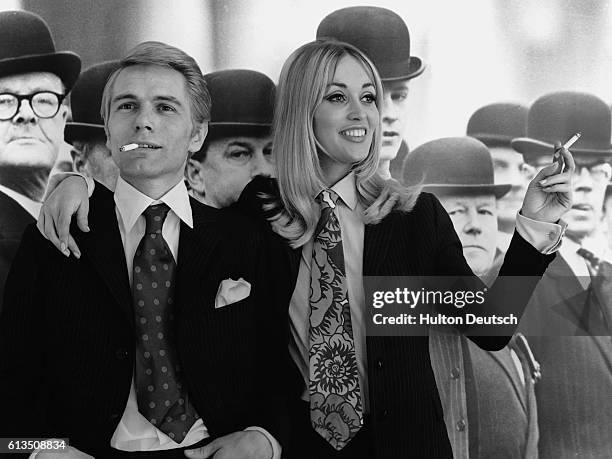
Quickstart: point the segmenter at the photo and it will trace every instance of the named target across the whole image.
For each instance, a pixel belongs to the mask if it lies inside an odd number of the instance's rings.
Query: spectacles
[[[37,117],[42,118],[52,118],[58,113],[61,103],[65,99],[66,95],[48,91],[40,91],[27,95],[22,95],[10,93],[0,93],[0,120],[4,121],[12,119],[19,111],[23,100],[27,100],[32,110]]]

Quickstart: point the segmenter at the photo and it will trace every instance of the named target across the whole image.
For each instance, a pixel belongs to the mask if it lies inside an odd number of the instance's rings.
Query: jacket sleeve
[[[486,293],[484,303],[471,305],[469,310],[454,308],[446,313],[457,315],[472,313],[478,316],[506,316],[512,314],[520,319],[538,282],[549,264],[554,258],[556,254],[544,255],[533,247],[515,231],[497,279],[489,290],[473,273],[464,257],[461,243],[455,231],[451,220],[444,208],[434,196],[430,195],[431,203],[434,208],[435,224],[437,233],[436,276],[459,276],[459,281],[455,288],[467,291],[481,291]],[[459,327],[462,332],[481,348],[492,351],[499,350],[506,346],[516,329],[517,325],[474,325]]]

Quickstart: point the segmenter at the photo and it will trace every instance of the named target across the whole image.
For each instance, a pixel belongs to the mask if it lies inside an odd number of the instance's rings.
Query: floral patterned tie
[[[333,190],[324,190],[316,197],[321,207],[321,215],[314,237],[311,267],[310,300],[310,337],[309,370],[310,414],[313,428],[336,449],[340,450],[355,436],[363,423],[362,403],[351,321],[351,315],[346,281],[342,238],[338,218],[334,212],[338,196]]]

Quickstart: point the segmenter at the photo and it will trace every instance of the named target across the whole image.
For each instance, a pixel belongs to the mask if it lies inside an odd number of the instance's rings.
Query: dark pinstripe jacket
[[[97,457],[112,457],[109,444],[127,403],[133,373],[135,348],[134,315],[124,252],[117,222],[113,194],[98,184],[91,199],[90,233],[81,233],[73,226],[72,231],[83,254],[81,259],[66,258],[41,236],[33,224],[27,229],[8,278],[4,310],[0,318],[0,391],[4,416],[0,417],[0,433],[6,437],[70,438],[70,445]],[[268,288],[275,284],[267,280],[269,256],[265,254],[262,235],[246,217],[213,209],[191,200],[194,226],[192,230],[181,222],[176,274],[175,311],[178,356],[184,370],[185,384],[192,402],[212,437],[219,436],[253,426],[262,426],[283,443],[283,431],[287,421],[281,418],[286,405],[283,376],[289,359],[285,337],[287,331],[286,314],[277,307]],[[241,277],[251,283],[251,295],[241,301],[216,309],[214,302],[221,280]]]
[[[376,458],[387,459],[410,457],[429,458],[447,458],[452,456],[439,397],[431,365],[427,337],[382,337],[368,336],[366,341],[370,400],[371,424]],[[422,193],[412,212],[392,212],[377,225],[366,225],[364,237],[363,276],[472,276],[475,284],[482,286],[465,261],[461,244],[448,215],[436,198],[428,193]],[[506,262],[500,271],[500,276],[532,276],[506,305],[520,317],[534,287],[554,255],[543,255],[515,233],[509,249]],[[243,211],[262,215],[256,196],[260,191],[273,195],[277,193],[277,185],[272,179],[256,178],[246,188],[239,204]],[[298,275],[300,250],[289,251],[292,269],[286,275],[290,286],[286,300],[287,305]],[[508,336],[477,340],[481,345],[494,349],[501,349],[510,340]],[[508,296],[500,282],[490,290],[491,295]],[[295,393],[297,398],[302,392],[300,388]]]

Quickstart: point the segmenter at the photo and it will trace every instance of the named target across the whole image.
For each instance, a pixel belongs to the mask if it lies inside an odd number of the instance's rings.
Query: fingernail
[[[539,181],[539,184],[543,186],[546,185],[547,181],[547,179],[542,179],[544,180]]]
[[[66,252],[66,243],[62,242],[61,241],[60,248],[61,252]]]
[[[89,226],[87,226],[85,227],[87,232],[91,231],[90,230]]]
[[[82,254],[78,251],[74,251],[74,253],[73,253],[76,258],[79,259],[80,259],[81,255]]]
[[[66,249],[61,252],[67,257],[71,256],[70,255],[70,251]]]

